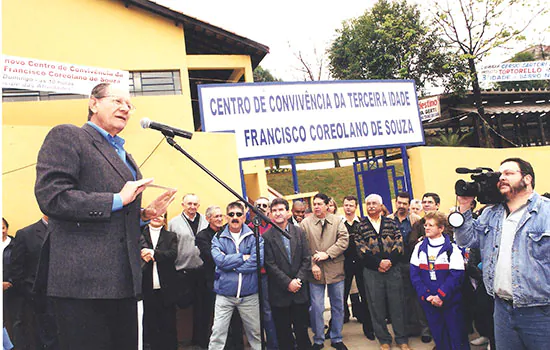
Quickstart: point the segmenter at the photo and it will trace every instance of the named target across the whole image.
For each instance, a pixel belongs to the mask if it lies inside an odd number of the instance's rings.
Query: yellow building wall
[[[47,0],[2,1],[2,54],[130,71],[135,70],[180,70],[182,84],[182,95],[155,97],[144,97],[148,105],[136,102],[139,109],[134,117],[138,120],[145,117],[188,130],[193,130],[192,111],[188,80],[184,34],[181,25],[177,26],[173,22],[148,12],[132,7],[126,8],[122,1],[92,0]],[[86,114],[70,114],[71,110],[59,109],[56,101],[40,101],[35,107],[26,101],[23,108],[14,103],[4,104],[4,123],[22,125],[53,125],[66,122],[80,124]],[[74,101],[58,101],[64,106],[74,107]],[[15,109],[21,113],[10,113]]]
[[[512,157],[518,157],[530,162],[534,169],[536,181],[535,190],[540,194],[550,191],[550,182],[546,180],[550,178],[550,166],[548,161],[550,156],[550,146],[538,147],[494,149],[455,147],[417,147],[407,150],[411,172],[411,178],[414,197],[418,199],[426,192],[434,192],[439,194],[441,198],[440,210],[447,212],[455,203],[456,197],[454,191],[454,183],[461,178],[471,182],[470,175],[458,174],[454,170],[459,167],[475,168],[480,167],[490,167],[497,172],[502,160]]]
[[[155,183],[178,188],[177,198],[169,209],[169,219],[181,212],[181,197],[188,192],[197,193],[201,199],[200,213],[213,204],[224,206],[235,198],[181,154],[165,143],[161,134],[155,131],[142,129],[138,121],[145,117],[190,131],[194,130],[188,78],[188,68],[183,29],[174,22],[135,8],[125,8],[123,2],[102,0],[21,0],[2,2],[2,29],[3,53],[9,55],[131,71],[158,70],[180,70],[182,94],[173,96],[137,96],[131,100],[138,107],[121,136],[126,139],[126,148],[134,157],[145,177],[155,177]],[[83,125],[87,118],[87,99],[31,102],[3,102],[2,141],[2,215],[10,222],[10,234],[35,221],[41,216],[34,194],[35,168],[37,154],[44,138],[52,126],[64,123]],[[239,193],[241,192],[241,182],[234,134],[195,133],[192,140],[176,140],[183,148]],[[254,162],[245,162],[247,171],[257,171],[256,179],[250,183],[251,193],[267,193],[267,183],[263,166],[253,166]],[[160,190],[151,188],[144,192],[144,205],[160,194]],[[251,67],[243,67],[246,81],[252,81]],[[234,65],[235,60],[228,56],[226,65]],[[250,63],[239,56],[239,62]]]

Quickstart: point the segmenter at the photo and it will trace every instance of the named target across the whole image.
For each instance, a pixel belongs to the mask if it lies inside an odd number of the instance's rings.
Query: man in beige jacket
[[[310,316],[311,326],[314,333],[314,344],[312,349],[316,350],[324,348],[324,320],[323,316],[325,293],[325,285],[328,289],[328,294],[330,299],[332,323],[330,332],[331,346],[338,350],[347,350],[342,338],[342,330],[344,318],[343,302],[344,288],[344,252],[348,246],[349,240],[349,234],[341,218],[327,212],[329,197],[319,192],[313,199],[313,209],[314,215],[304,219],[300,224],[301,228],[306,232],[312,256],[312,272],[309,278],[311,305]]]

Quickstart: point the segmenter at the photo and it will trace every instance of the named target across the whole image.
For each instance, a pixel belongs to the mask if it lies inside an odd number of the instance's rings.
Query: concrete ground
[[[363,334],[361,324],[357,322],[353,317],[348,323],[344,324],[343,335],[344,342],[350,350],[360,349],[369,350],[379,349],[379,344],[377,340],[372,341],[366,338]],[[436,345],[432,342],[426,344],[421,341],[420,337],[409,338],[409,346],[415,350],[433,350]],[[486,346],[471,346],[471,350],[479,350],[486,349]],[[325,349],[331,349],[329,339],[325,343]],[[400,349],[395,343],[392,345],[392,349]],[[477,334],[470,336],[470,339],[475,339],[478,335]],[[391,325],[388,325],[388,328],[392,334]]]
[[[372,341],[366,338],[363,333],[361,324],[353,317],[351,317],[349,322],[343,325],[343,341],[349,350],[378,350],[380,346],[377,340]],[[431,350],[435,348],[435,344],[433,341],[426,344],[421,341],[420,337],[409,338],[409,346],[415,350]],[[327,294],[325,296],[325,310],[324,314],[325,324],[328,325],[330,317],[330,302]],[[203,350],[196,347],[188,346],[180,344],[179,350]],[[471,350],[485,350],[487,346],[471,346]],[[326,340],[324,344],[324,349],[333,349],[330,344],[330,340]],[[480,335],[476,333],[469,336],[470,340],[475,339]],[[394,342],[391,349],[400,349]],[[389,332],[393,334],[392,325],[388,325]],[[313,339],[313,335],[310,328],[310,339]],[[189,309],[179,311],[182,312],[189,313]],[[185,330],[190,334],[190,328]],[[251,349],[249,347],[245,347],[245,350]],[[290,349],[278,349],[281,350],[292,350]],[[186,316],[190,318],[190,314]],[[439,349],[442,350],[448,350],[446,349]]]
[[[348,323],[344,324],[343,333],[343,340],[349,350],[378,350],[380,345],[377,340],[372,341],[366,338],[363,334],[361,324],[352,317]],[[426,344],[421,341],[420,337],[409,338],[409,346],[415,350],[433,350],[436,345],[432,342]],[[486,349],[486,346],[471,346],[471,350],[482,350]],[[180,350],[196,350],[196,348],[189,346],[181,346]],[[324,344],[326,349],[332,349],[330,345],[330,340],[326,340]],[[330,316],[330,312],[325,312],[325,318],[328,325],[328,319]],[[472,334],[469,339],[475,339],[478,335],[476,334]],[[399,349],[398,347],[394,342],[391,349]],[[391,325],[387,325],[391,333]],[[312,337],[311,329],[310,331],[310,336]],[[291,350],[289,349],[279,349],[282,350]],[[246,350],[250,349],[248,346]]]

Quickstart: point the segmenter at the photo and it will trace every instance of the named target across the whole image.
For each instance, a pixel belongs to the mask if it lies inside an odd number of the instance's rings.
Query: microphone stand
[[[290,239],[290,235],[273,223],[263,212],[252,205],[228,185],[181,147],[174,139],[174,132],[167,130],[160,131],[165,137],[168,144],[184,155],[212,178],[246,205],[249,209],[255,213],[255,216],[252,221],[254,226],[254,233],[256,241],[256,247],[258,288],[260,324],[260,332],[262,349],[265,349],[265,341],[263,321],[263,299],[260,253],[260,240],[259,227],[262,221],[271,224],[272,228],[277,229],[281,234]]]

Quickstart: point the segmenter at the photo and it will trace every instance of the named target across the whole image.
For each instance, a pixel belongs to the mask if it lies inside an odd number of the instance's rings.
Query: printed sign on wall
[[[491,82],[514,81],[539,80],[550,80],[550,61],[532,61],[528,62],[512,62],[489,65],[482,66],[479,75],[480,82]]]
[[[439,96],[434,96],[432,97],[424,98],[419,100],[419,109],[422,122],[423,121],[428,120],[432,120],[440,117],[441,115],[440,104],[440,100]]]
[[[126,71],[78,65],[69,63],[65,63],[13,56],[3,55],[3,72],[2,87],[28,90],[89,95],[93,87],[100,83],[109,83],[129,87],[129,73]]]

